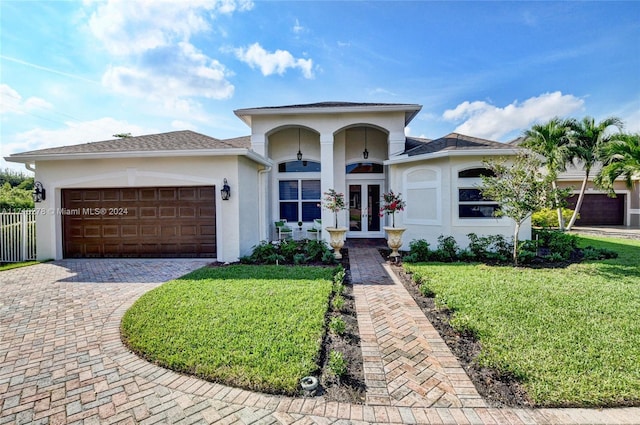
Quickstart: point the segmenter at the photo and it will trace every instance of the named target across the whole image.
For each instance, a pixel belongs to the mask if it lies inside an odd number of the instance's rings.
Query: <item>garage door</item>
[[[215,186],[195,187],[110,188],[106,189],[62,189],[63,223],[63,248],[65,258],[102,257],[216,257]]]
[[[625,195],[618,194],[616,198],[612,198],[604,194],[589,194],[584,197],[580,212],[580,219],[576,220],[576,225],[581,226],[618,225],[624,225],[625,203]],[[577,200],[577,195],[568,198],[568,207],[574,210]]]

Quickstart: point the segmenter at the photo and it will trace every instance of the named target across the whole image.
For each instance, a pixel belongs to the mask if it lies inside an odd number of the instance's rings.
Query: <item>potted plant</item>
[[[342,257],[340,250],[344,245],[344,238],[347,228],[345,227],[338,227],[338,212],[347,208],[346,207],[343,193],[337,193],[334,189],[330,189],[326,192],[324,192],[323,207],[333,212],[334,214],[334,227],[326,227],[326,229],[330,235],[330,244],[334,249],[334,255],[336,259],[341,259]]]
[[[400,257],[398,250],[402,245],[402,235],[407,228],[395,228],[395,213],[399,211],[403,211],[406,205],[405,201],[402,198],[400,193],[395,194],[392,190],[383,194],[380,211],[380,216],[391,215],[392,219],[392,227],[387,226],[383,227],[387,234],[387,244],[392,251],[389,257]]]

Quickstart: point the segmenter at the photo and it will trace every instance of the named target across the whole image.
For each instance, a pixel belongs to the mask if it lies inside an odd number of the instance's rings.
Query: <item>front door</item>
[[[358,182],[348,184],[349,204],[349,231],[347,236],[356,238],[361,237],[383,237],[381,219],[379,215],[381,195],[381,183],[367,182]]]

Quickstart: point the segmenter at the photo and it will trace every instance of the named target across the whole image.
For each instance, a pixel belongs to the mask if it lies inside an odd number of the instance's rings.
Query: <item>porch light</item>
[[[38,181],[37,180],[34,184],[34,189],[32,195],[34,202],[37,203],[44,201],[46,198],[46,191],[43,187],[42,183]]]
[[[301,136],[300,127],[298,133],[298,135],[299,149],[297,153],[297,159],[298,161],[302,160],[303,155],[300,148],[301,146]]]
[[[365,148],[363,152],[363,157],[364,159],[368,159],[369,153],[367,149],[367,127],[365,127],[365,144],[364,142]]]
[[[230,199],[230,186],[229,186],[226,178],[224,178],[223,183],[223,187],[221,190],[221,196],[222,200],[226,200],[225,201]]]

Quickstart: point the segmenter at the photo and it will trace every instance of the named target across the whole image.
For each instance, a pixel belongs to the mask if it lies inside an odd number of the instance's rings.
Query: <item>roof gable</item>
[[[413,138],[411,143],[405,143],[407,149],[404,153],[410,157],[420,155],[430,154],[447,151],[470,151],[491,149],[506,150],[513,150],[515,146],[507,144],[480,138],[468,136],[457,133],[451,133],[443,137],[433,140],[429,140]]]

